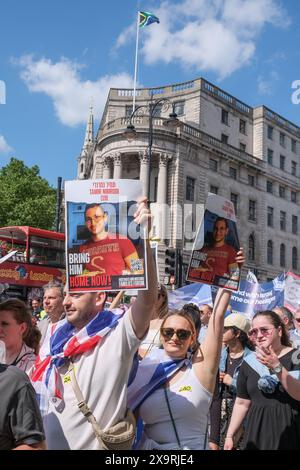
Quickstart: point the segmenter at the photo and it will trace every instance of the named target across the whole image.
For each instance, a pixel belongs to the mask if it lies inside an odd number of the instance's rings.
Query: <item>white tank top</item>
[[[171,410],[182,449],[201,450],[206,445],[207,435],[208,415],[212,397],[212,394],[201,385],[191,365],[180,378],[179,380],[171,384],[167,392]],[[161,387],[148,397],[141,406],[139,412],[144,424],[144,430],[138,449],[150,450],[153,449],[179,449],[174,429],[168,409],[164,391],[165,390]]]

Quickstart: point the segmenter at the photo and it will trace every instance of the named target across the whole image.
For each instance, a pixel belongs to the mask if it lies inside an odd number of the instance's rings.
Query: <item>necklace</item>
[[[229,358],[229,364],[231,365],[233,364],[233,360],[239,358],[243,356],[244,352],[245,351],[242,351],[238,353],[233,354],[235,353],[230,354],[230,352],[228,356]]]

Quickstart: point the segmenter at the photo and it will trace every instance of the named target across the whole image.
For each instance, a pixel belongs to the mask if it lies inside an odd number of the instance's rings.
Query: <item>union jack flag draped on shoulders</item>
[[[58,369],[70,358],[83,353],[93,348],[114,328],[115,328],[123,316],[126,310],[125,308],[119,308],[112,311],[101,311],[83,328],[79,331],[65,319],[58,323],[58,325],[49,341],[44,342],[31,373],[30,378],[36,391],[42,415],[47,413],[49,399],[56,398],[57,404],[63,399],[62,389],[62,385]]]

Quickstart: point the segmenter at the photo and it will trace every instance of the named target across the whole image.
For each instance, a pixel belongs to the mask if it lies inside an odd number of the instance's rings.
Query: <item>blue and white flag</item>
[[[189,303],[193,303],[197,305],[207,304],[212,306],[213,303],[212,300],[211,286],[204,284],[198,283],[186,285],[169,293],[169,308],[178,310],[182,308],[185,304]]]

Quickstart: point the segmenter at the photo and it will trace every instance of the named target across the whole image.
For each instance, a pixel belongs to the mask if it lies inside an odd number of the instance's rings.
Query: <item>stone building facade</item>
[[[159,261],[161,277],[164,272],[165,250],[167,246],[180,249],[183,256],[183,266],[187,265],[194,235],[203,212],[203,205],[209,191],[230,199],[235,205],[241,245],[245,247],[247,258],[245,270],[252,269],[261,281],[273,278],[280,272],[291,270],[299,274],[299,209],[300,197],[299,178],[300,128],[264,106],[252,108],[204,79],[200,78],[189,82],[156,88],[139,89],[136,93],[136,108],[141,107],[132,119],[133,89],[110,89],[102,119],[95,138],[93,134],[93,117],[91,112],[89,119],[83,148],[78,160],[77,178],[122,178],[142,180],[145,194],[147,194],[150,170],[150,198],[155,216],[153,236],[159,240]],[[149,138],[149,105],[157,104],[153,124],[153,145],[150,165],[148,152]],[[171,110],[167,102],[171,103],[182,125],[171,130],[165,125]],[[137,132],[136,140],[129,142],[123,134],[128,124],[133,124]]]

